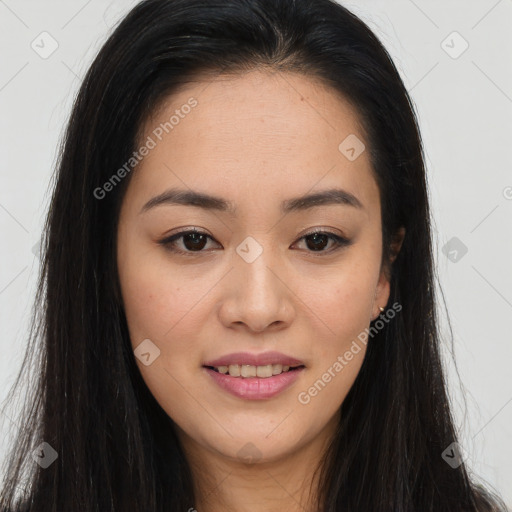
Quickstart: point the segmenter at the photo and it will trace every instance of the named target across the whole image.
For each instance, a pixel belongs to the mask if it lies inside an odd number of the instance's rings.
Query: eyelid
[[[334,241],[335,245],[331,249],[324,251],[305,251],[310,255],[316,256],[320,257],[329,255],[352,244],[354,241],[341,235],[328,230],[333,228],[314,228],[314,229],[305,233],[301,235],[293,245],[294,245],[302,240],[307,237],[315,234],[326,235],[329,239]]]
[[[315,228],[299,236],[299,237],[292,245],[296,244],[305,238],[316,234],[325,235],[331,240],[335,242],[335,246],[327,251],[306,251],[306,252],[315,256],[320,256],[330,254],[350,245],[354,242],[342,235],[340,235],[328,230],[334,228],[323,228]],[[199,255],[210,252],[205,250],[195,251],[186,251],[172,247],[171,245],[174,241],[179,239],[188,234],[196,234],[205,236],[220,245],[213,237],[206,232],[194,227],[184,228],[177,232],[167,236],[157,242],[172,252],[189,256]]]
[[[176,240],[178,240],[188,234],[196,234],[205,236],[210,239],[218,243],[213,237],[206,232],[194,227],[188,228],[183,228],[176,232],[170,235],[165,236],[164,238],[158,241],[158,244],[171,251],[176,253],[190,255],[197,255],[208,252],[203,250],[201,251],[184,251],[180,249],[172,248],[171,244]]]

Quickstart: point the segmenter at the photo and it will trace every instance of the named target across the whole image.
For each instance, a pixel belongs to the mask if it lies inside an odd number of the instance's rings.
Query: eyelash
[[[190,230],[187,230],[174,234],[159,241],[158,243],[170,251],[188,256],[194,256],[208,251],[201,250],[197,251],[187,251],[178,249],[173,245],[175,241],[189,234],[203,235],[212,240],[215,240],[209,235],[201,231],[194,229]],[[297,242],[315,234],[320,235],[325,235],[337,244],[329,250],[311,251],[306,251],[316,255],[329,254],[347,246],[351,245],[352,241],[328,231],[315,230],[302,236]]]

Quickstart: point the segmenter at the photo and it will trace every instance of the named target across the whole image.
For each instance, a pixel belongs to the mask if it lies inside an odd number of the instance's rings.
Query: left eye
[[[195,230],[190,230],[177,233],[158,242],[171,251],[189,255],[193,253],[206,252],[203,251],[208,239],[215,241],[212,237],[205,233]],[[330,232],[320,231],[316,231],[303,236],[299,240],[305,240],[308,248],[313,252],[318,252],[327,253],[345,246],[350,245],[350,240]],[[176,247],[175,242],[180,239],[183,239],[183,244],[185,250]],[[326,251],[325,248],[331,242],[333,242],[334,247]]]
[[[309,234],[304,235],[300,240],[306,240],[306,245],[308,245],[308,248],[312,248],[313,252],[330,252],[350,244],[349,240],[333,233],[321,231],[316,231]],[[334,247],[329,250],[325,251],[322,250],[328,245],[329,241],[333,242]],[[308,244],[308,239],[312,243]]]

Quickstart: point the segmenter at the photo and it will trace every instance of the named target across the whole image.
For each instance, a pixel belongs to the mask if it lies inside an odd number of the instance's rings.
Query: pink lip
[[[207,372],[216,383],[222,388],[233,395],[245,399],[260,400],[270,398],[282,392],[293,384],[297,380],[304,370],[304,368],[300,368],[296,370],[290,371],[266,378],[253,377],[249,378],[237,377],[232,377],[228,374],[223,374],[208,368],[203,368],[203,371]],[[217,365],[208,365],[212,367]]]
[[[232,364],[262,366],[272,364],[279,364],[291,366],[305,365],[302,361],[296,359],[278,352],[266,352],[259,354],[253,354],[246,352],[239,352],[226,355],[214,360],[205,362],[202,366],[210,366],[214,367],[223,366],[228,366]]]

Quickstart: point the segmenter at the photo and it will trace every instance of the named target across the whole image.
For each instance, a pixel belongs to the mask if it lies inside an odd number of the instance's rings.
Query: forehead
[[[242,195],[265,202],[278,196],[283,199],[313,191],[317,188],[342,187],[359,198],[363,203],[372,200],[378,191],[371,169],[368,152],[361,149],[366,143],[357,112],[338,92],[316,80],[292,73],[252,71],[239,76],[221,75],[190,82],[169,96],[144,124],[141,144],[151,138],[156,144],[138,166],[134,177],[143,190],[151,190],[152,194],[162,193],[164,187],[178,186],[230,197],[236,202],[236,197]],[[356,149],[361,152],[355,159],[346,157],[346,142],[360,144]]]

